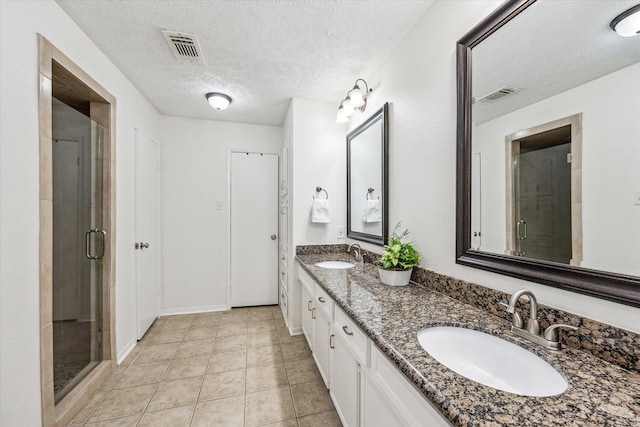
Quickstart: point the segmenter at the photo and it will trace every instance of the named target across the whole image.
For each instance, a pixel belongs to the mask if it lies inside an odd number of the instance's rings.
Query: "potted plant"
[[[380,279],[383,284],[394,286],[404,286],[408,284],[412,273],[413,267],[417,265],[422,258],[412,245],[411,242],[403,242],[403,239],[408,237],[409,231],[405,229],[401,234],[397,234],[401,223],[397,223],[388,241],[388,245],[384,246],[385,250],[380,260],[380,265],[378,269]]]

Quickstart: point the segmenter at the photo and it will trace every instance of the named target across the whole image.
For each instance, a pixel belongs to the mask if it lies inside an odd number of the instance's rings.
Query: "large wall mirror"
[[[580,1],[518,0],[506,2],[458,42],[457,55],[458,110],[457,233],[456,257],[458,263],[640,307],[640,83],[640,36],[621,37],[610,28],[610,21],[637,4],[637,0]]]
[[[363,123],[347,135],[347,237],[380,245],[385,245],[388,235],[388,102],[384,106]]]

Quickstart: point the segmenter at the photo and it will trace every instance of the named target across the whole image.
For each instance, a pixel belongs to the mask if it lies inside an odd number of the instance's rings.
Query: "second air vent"
[[[482,97],[477,101],[482,102],[488,102],[495,101],[502,98],[522,90],[520,88],[512,87],[503,87]]]
[[[180,32],[163,30],[162,32],[168,42],[173,53],[178,59],[204,63],[204,58],[196,36],[192,34]]]

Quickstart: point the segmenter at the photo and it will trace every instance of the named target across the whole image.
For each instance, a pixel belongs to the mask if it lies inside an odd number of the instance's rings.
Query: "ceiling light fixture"
[[[619,35],[623,37],[628,37],[640,35],[640,3],[622,13],[612,20],[609,27]]]
[[[367,82],[362,79],[357,79],[353,88],[347,94],[346,98],[341,101],[338,109],[336,123],[347,123],[356,110],[362,112],[364,112],[366,108],[366,101],[368,94],[373,90],[368,88]],[[359,86],[358,82],[362,82],[363,86]]]
[[[223,110],[227,109],[232,101],[231,97],[222,93],[212,92],[206,94],[206,97],[210,106],[217,110]]]

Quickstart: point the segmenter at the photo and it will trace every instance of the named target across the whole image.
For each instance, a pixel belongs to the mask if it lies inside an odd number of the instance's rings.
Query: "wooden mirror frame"
[[[389,137],[388,118],[388,103],[386,103],[363,123],[348,134],[346,138],[347,158],[347,237],[353,239],[367,242],[382,246],[387,242],[388,236],[388,144]],[[381,236],[361,232],[353,231],[351,221],[351,202],[352,198],[351,183],[351,141],[366,130],[378,120],[381,120],[382,129],[380,137],[380,150],[382,170],[381,169],[382,187],[381,191],[382,197],[382,225]]]
[[[456,178],[457,182],[456,199],[456,263],[530,281],[619,303],[640,308],[640,277],[578,267],[556,263],[492,253],[471,249],[471,202],[472,116],[472,49],[524,10],[534,4],[536,0],[512,0],[504,3],[457,42],[457,165]]]

